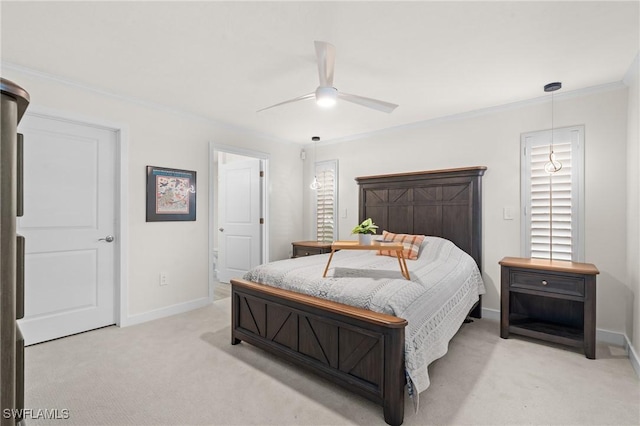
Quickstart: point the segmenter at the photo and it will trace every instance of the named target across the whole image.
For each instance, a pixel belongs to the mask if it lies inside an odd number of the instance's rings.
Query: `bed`
[[[261,273],[246,275],[252,279],[232,279],[232,345],[244,341],[285,358],[383,406],[384,418],[388,424],[398,425],[403,423],[405,384],[412,384],[411,377],[407,382],[406,335],[414,335],[406,319],[380,307],[375,312],[370,305],[355,302],[370,309],[346,304],[302,292],[286,285],[281,288],[259,283]],[[359,220],[369,217],[383,229],[406,234],[420,234],[435,237],[429,241],[447,240],[469,255],[479,268],[481,261],[481,179],[485,166],[355,178],[359,186]],[[357,286],[373,268],[367,266],[356,268],[357,262],[367,262],[377,255],[373,252],[337,254],[330,275],[325,280],[347,280]],[[303,268],[310,275],[320,262],[319,278],[327,258],[323,255],[314,258],[291,259],[297,263],[288,269]],[[470,316],[481,318],[481,297],[470,310]],[[408,261],[412,279],[419,279],[416,265]],[[273,268],[285,270],[279,262]],[[383,268],[385,274],[391,274],[390,269]],[[396,264],[396,274],[401,278]],[[387,256],[377,256],[381,260]]]

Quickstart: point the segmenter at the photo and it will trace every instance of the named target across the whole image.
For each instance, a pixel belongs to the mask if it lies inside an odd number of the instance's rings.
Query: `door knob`
[[[114,237],[110,235],[108,235],[104,238],[101,238],[97,241],[105,241],[109,243],[113,242],[114,241]]]
[[[221,232],[225,231],[224,230],[224,228],[220,227],[219,230]]]

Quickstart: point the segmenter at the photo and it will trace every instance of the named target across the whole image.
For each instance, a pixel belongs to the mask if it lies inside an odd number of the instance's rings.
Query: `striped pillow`
[[[424,235],[396,234],[383,230],[382,236],[384,241],[391,242],[402,243],[404,247],[403,254],[405,259],[416,260],[418,257],[420,247],[425,237]],[[379,250],[377,254],[380,255],[384,255],[396,257],[396,252],[389,250]]]

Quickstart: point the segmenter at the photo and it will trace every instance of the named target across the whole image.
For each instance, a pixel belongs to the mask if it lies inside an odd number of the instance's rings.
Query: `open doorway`
[[[266,261],[268,257],[267,207],[268,203],[268,155],[260,152],[210,143],[210,189],[209,224],[210,294],[213,299],[216,283],[228,283],[231,278],[240,277],[250,269]]]

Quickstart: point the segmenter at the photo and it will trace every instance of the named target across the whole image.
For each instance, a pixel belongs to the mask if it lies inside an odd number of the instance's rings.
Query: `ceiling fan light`
[[[321,86],[316,89],[316,101],[319,106],[326,108],[332,107],[336,104],[337,94],[337,89],[330,87],[323,87]]]

